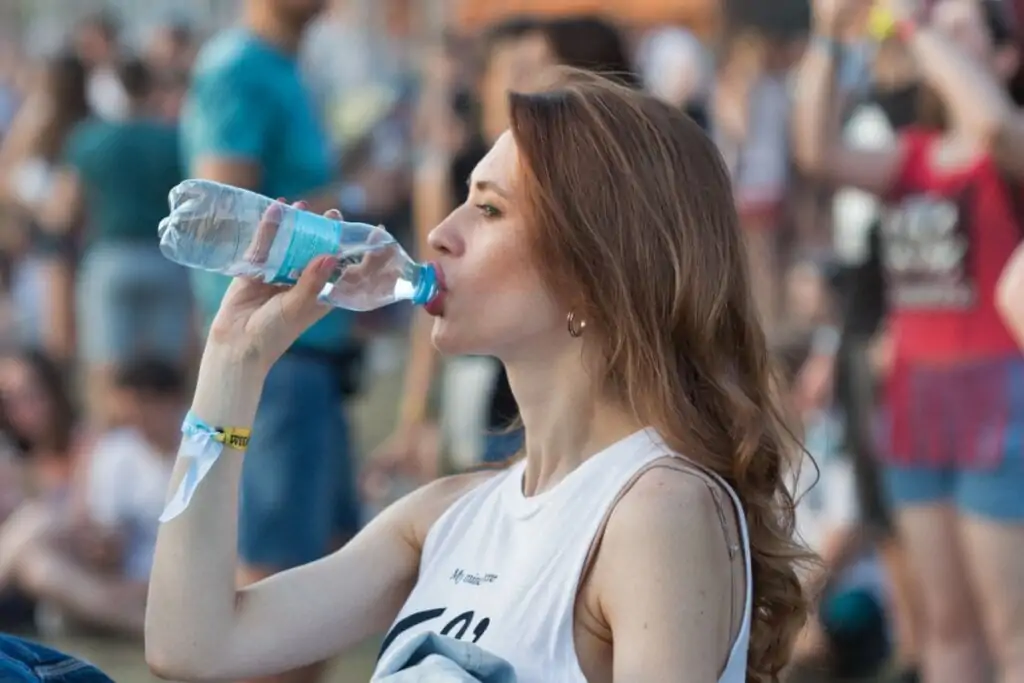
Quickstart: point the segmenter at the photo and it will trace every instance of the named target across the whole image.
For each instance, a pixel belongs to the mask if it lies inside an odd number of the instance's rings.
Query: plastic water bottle
[[[348,310],[367,311],[400,301],[410,301],[418,305],[426,305],[440,293],[437,272],[432,265],[415,263],[383,227],[334,220],[289,206],[246,190],[206,180],[192,179],[181,183],[169,193],[170,214],[159,224],[160,248],[166,257],[182,265],[227,275],[259,278],[268,283],[286,286],[294,284],[307,264],[318,256],[330,254],[339,258],[339,267],[319,296],[323,302]]]

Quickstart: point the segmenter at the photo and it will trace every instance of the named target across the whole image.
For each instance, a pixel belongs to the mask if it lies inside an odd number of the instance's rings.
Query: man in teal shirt
[[[303,82],[296,54],[304,30],[323,8],[325,0],[245,0],[242,26],[218,35],[202,49],[182,114],[182,144],[189,174],[251,189],[269,197],[306,201],[317,214],[341,204],[342,186],[332,182],[335,166],[329,141],[314,106],[314,97]],[[334,311],[307,332],[271,371],[264,388],[243,473],[240,505],[239,546],[243,580],[250,583],[282,570],[316,560],[331,549],[334,542],[351,536],[357,529],[358,512],[347,426],[342,408],[345,379],[354,375],[349,312]],[[230,281],[226,277],[195,271],[192,286],[208,325]],[[315,672],[295,672],[286,680],[305,681],[315,678]]]

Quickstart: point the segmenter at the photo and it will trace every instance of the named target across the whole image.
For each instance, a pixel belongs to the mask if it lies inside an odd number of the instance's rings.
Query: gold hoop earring
[[[569,335],[574,338],[578,338],[582,336],[586,328],[586,321],[584,320],[576,321],[575,315],[575,311],[571,310],[567,315],[566,322],[567,320],[567,327]]]

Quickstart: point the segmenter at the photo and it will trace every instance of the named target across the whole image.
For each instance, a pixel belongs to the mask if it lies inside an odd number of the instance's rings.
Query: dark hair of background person
[[[598,364],[591,376],[603,379],[599,390],[633,412],[639,421],[655,428],[671,449],[718,474],[733,487],[744,505],[751,547],[753,606],[747,679],[751,683],[778,681],[810,607],[796,567],[814,557],[794,539],[795,506],[788,479],[801,450],[779,402],[778,380],[750,288],[749,268],[727,169],[714,143],[679,109],[646,94],[578,70],[565,70],[556,89],[534,94],[510,95],[511,130],[520,155],[520,182],[535,263],[550,291],[588,324],[584,343]],[[574,145],[551,144],[551,140],[574,140]]]
[[[167,25],[166,30],[169,37],[172,43],[176,48],[183,49],[189,48],[192,45],[196,38],[195,32],[192,26],[188,23],[184,21],[176,21]]]
[[[477,79],[486,72],[497,49],[507,43],[514,42],[529,36],[542,33],[545,24],[543,20],[529,15],[517,15],[491,25],[482,33],[471,51],[475,56]],[[467,126],[470,130],[477,131],[480,127],[480,116],[479,103],[474,92],[459,90],[451,94],[451,106],[453,111]],[[470,143],[475,147],[483,145],[482,141],[474,140]],[[450,38],[450,47],[456,48],[455,38]]]
[[[622,33],[615,23],[598,16],[567,16],[553,19],[544,25],[544,31],[559,63],[564,65],[598,74],[624,85],[637,88],[641,87],[641,81],[634,68]]]
[[[1024,57],[1024,51],[1015,28],[1013,19],[1002,0],[980,0],[978,5],[982,12],[982,17],[989,32],[990,38],[995,49],[1011,47],[1021,51],[1022,61]],[[948,127],[947,108],[941,97],[931,87],[920,87],[918,94],[918,123],[923,126],[935,129],[944,129]],[[1006,82],[1006,89],[1013,102],[1019,106],[1024,106],[1024,60],[1018,65],[1016,73]]]
[[[155,78],[152,71],[143,60],[134,57],[123,61],[118,65],[117,74],[126,94],[132,101],[137,102],[149,96],[153,92],[155,84]]]
[[[518,40],[524,37],[543,31],[545,24],[544,20],[531,16],[517,16],[498,22],[490,26],[483,32],[478,45],[478,59],[482,69],[486,68],[492,54],[496,48],[504,43]]]
[[[33,152],[51,163],[60,157],[67,136],[77,124],[92,115],[87,94],[88,74],[85,64],[76,56],[69,52],[63,52],[45,61],[44,87],[48,89],[48,97],[53,104],[51,116],[41,127],[38,138],[33,143]]]
[[[18,353],[13,357],[27,366],[35,381],[44,394],[52,423],[45,442],[35,442],[27,435],[19,433],[11,423],[5,407],[0,400],[0,429],[4,430],[17,449],[17,454],[22,457],[30,457],[35,450],[44,449],[55,455],[70,455],[77,418],[77,414],[65,376],[64,368],[43,352],[35,349],[28,349]]]
[[[94,30],[110,43],[115,43],[119,38],[121,28],[121,24],[117,16],[114,12],[107,10],[100,10],[84,16],[78,23],[79,30],[84,29],[90,29]]]
[[[1019,51],[1017,69],[1008,82],[1008,91],[1014,103],[1020,106],[1024,106],[1024,63],[1020,63],[1024,56],[1024,45],[1021,40],[1020,27],[1020,17],[1014,17],[1008,3],[997,0],[981,0],[981,8],[995,47],[1014,47]]]
[[[453,206],[458,206],[465,202],[468,195],[467,179],[477,164],[491,147],[482,138],[480,132],[481,127],[479,101],[476,93],[460,90],[451,94],[451,109],[465,124],[471,135],[464,148],[453,157],[450,178],[450,187]],[[514,16],[489,26],[481,35],[475,46],[477,76],[485,73],[496,50],[503,45],[536,34],[541,34],[545,25],[544,21],[531,16]]]

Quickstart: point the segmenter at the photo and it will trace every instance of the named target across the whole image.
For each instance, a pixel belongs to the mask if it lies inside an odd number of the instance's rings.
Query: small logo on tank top
[[[494,574],[490,573],[481,575],[466,572],[462,569],[455,569],[449,579],[457,585],[466,584],[477,586],[484,584],[494,583],[498,577]]]

